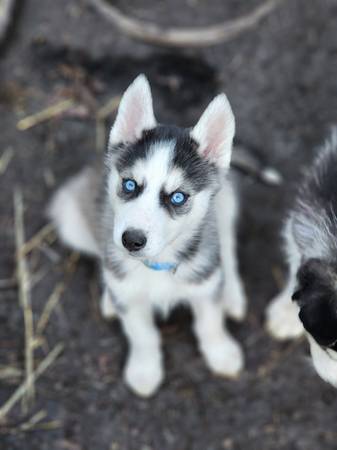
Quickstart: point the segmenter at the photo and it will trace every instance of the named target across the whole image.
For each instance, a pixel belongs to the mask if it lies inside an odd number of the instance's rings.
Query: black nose
[[[147,240],[146,237],[142,231],[134,229],[130,229],[125,231],[122,235],[122,242],[124,247],[128,250],[133,252],[141,250],[146,244]]]

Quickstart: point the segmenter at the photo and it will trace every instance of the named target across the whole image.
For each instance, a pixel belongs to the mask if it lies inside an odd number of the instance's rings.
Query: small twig
[[[95,8],[100,13],[120,30],[130,37],[141,41],[160,46],[175,47],[199,47],[219,44],[227,41],[254,27],[264,18],[273,11],[276,6],[284,0],[267,0],[249,13],[236,19],[211,26],[197,28],[165,28],[152,23],[141,21],[130,17],[123,13],[117,8],[107,3],[107,0],[88,0]]]
[[[49,223],[42,228],[31,238],[26,242],[25,242],[21,248],[21,254],[25,256],[29,253],[35,248],[39,246],[43,241],[48,236],[55,231],[55,229],[52,223]]]
[[[6,416],[13,407],[26,393],[29,386],[28,380],[25,380],[16,390],[0,409],[0,421],[6,417]],[[43,360],[38,367],[36,371],[32,373],[32,382],[34,383],[45,371],[54,361],[59,355],[62,351],[64,347],[63,344],[57,344],[54,348]]]
[[[34,339],[33,332],[33,316],[31,307],[30,288],[30,281],[29,274],[25,258],[20,251],[24,243],[24,218],[23,220],[24,211],[22,195],[21,191],[16,190],[14,194],[15,229],[17,257],[17,276],[19,287],[19,297],[21,306],[23,310],[25,330],[25,368],[27,388],[27,395],[25,399],[25,407],[28,407],[28,403],[33,401],[34,395],[34,384],[32,378],[32,374],[34,369],[33,358],[33,349],[31,344]]]
[[[70,109],[74,104],[74,100],[70,99],[66,99],[68,100],[63,100],[49,107],[48,107],[37,113],[26,117],[26,118],[20,120],[17,124],[17,128],[22,131],[26,130],[35,126],[43,122],[51,119],[57,116]]]
[[[3,153],[0,158],[0,175],[3,175],[6,171],[8,167],[8,166],[12,159],[14,155],[14,152],[12,148],[10,147],[3,151]]]
[[[37,335],[41,335],[45,329],[48,323],[51,314],[54,309],[58,303],[65,289],[65,283],[63,282],[59,282],[54,289],[46,303],[37,325],[36,330]]]

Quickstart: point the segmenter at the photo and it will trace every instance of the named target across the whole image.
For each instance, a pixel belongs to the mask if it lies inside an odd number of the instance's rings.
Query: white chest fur
[[[137,267],[122,280],[117,279],[107,270],[104,271],[104,278],[109,288],[115,296],[118,303],[126,309],[130,306],[143,305],[147,304],[158,310],[165,315],[178,303],[183,302],[189,302],[196,298],[211,298],[214,291],[222,276],[220,267],[209,279],[200,284],[188,282],[182,277],[179,266],[175,273],[170,271],[155,271],[146,267],[140,263]]]

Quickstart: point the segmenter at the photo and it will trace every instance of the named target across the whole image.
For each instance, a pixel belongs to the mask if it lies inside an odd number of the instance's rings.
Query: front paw
[[[163,380],[163,373],[162,364],[159,358],[152,358],[148,356],[144,357],[133,352],[128,359],[124,375],[125,382],[131,389],[134,393],[142,397],[149,397],[156,392]]]
[[[245,318],[247,310],[247,301],[243,287],[240,281],[230,283],[232,282],[225,283],[224,293],[223,296],[224,298],[226,315],[231,318],[237,321],[241,321]]]
[[[279,340],[283,340],[300,337],[304,331],[303,326],[298,316],[298,306],[291,300],[290,296],[286,297],[281,296],[275,298],[268,307],[266,313],[267,318],[266,325],[268,332],[275,338]]]
[[[204,356],[208,366],[214,374],[230,378],[236,378],[244,367],[244,357],[240,346],[233,338],[226,334],[225,336],[216,340],[209,341],[203,350]]]

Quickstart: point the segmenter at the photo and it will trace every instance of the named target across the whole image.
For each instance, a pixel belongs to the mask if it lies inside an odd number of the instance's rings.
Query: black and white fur
[[[309,340],[313,362],[318,374],[325,380],[337,387],[337,226],[337,131],[335,130],[330,139],[320,153],[301,185],[294,206],[289,215],[284,232],[290,271],[288,283],[282,292],[272,301],[267,310],[267,326],[272,335],[279,339],[293,338],[299,336],[305,331]]]
[[[100,259],[104,288],[101,304],[102,314],[107,318],[117,315],[121,321],[129,343],[129,352],[125,369],[125,380],[134,392],[142,396],[148,396],[154,393],[163,380],[163,366],[160,334],[154,323],[154,311],[166,316],[176,304],[183,302],[190,306],[194,315],[194,328],[201,351],[210,369],[216,374],[232,377],[237,376],[243,366],[243,355],[239,345],[226,330],[223,319],[225,313],[238,320],[245,316],[246,300],[237,269],[235,242],[235,223],[237,212],[237,202],[227,174],[230,162],[235,126],[234,118],[229,102],[224,94],[216,96],[192,130],[157,124],[154,116],[150,88],[146,76],[140,75],[124,93],[110,136],[104,169],[86,169],[63,186],[54,196],[49,211],[63,241],[73,248],[96,256]],[[123,244],[123,232],[135,228],[146,236],[146,245],[139,251],[128,251]],[[139,189],[136,196],[129,198],[122,189],[123,178],[135,180]],[[145,260],[160,263],[175,263],[175,271],[155,271],[143,264]],[[188,199],[183,206],[175,207],[169,202],[170,194],[178,190],[188,194]]]

